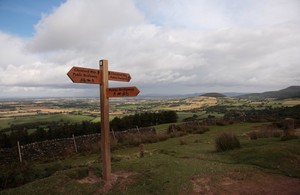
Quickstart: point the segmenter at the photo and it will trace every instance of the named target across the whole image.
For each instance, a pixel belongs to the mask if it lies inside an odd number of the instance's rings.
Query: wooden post
[[[140,156],[141,158],[144,157],[144,144],[140,144],[139,148],[140,152]]]
[[[18,150],[20,163],[22,163],[22,156],[20,146],[19,141],[17,141]]]
[[[72,134],[73,140],[75,151],[77,153],[78,153],[77,146],[74,134]]]
[[[100,84],[100,101],[101,121],[101,152],[102,156],[103,172],[103,177],[105,181],[110,181],[111,177],[111,158],[110,147],[109,116],[109,98],[107,94],[108,84],[108,61],[106,60],[100,60],[99,64],[102,80],[102,84]]]
[[[72,67],[67,74],[73,83],[98,84],[99,84],[100,88],[100,101],[101,123],[101,150],[103,165],[103,178],[106,182],[111,180],[111,157],[110,144],[109,111],[109,97],[132,97],[137,96],[140,92],[138,88],[134,86],[126,87],[108,88],[108,80],[128,82],[132,79],[129,73],[118,72],[112,71],[108,71],[108,60],[100,60],[99,65],[99,69],[95,69],[80,67]]]
[[[139,134],[140,134],[140,131],[137,125],[136,128]]]

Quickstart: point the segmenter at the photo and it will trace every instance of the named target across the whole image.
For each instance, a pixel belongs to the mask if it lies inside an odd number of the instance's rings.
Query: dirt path
[[[248,195],[296,195],[300,194],[300,179],[270,173],[266,173],[261,171],[234,171],[222,175],[201,177],[193,177],[191,180],[193,187],[192,195],[200,194],[211,195],[215,194]]]
[[[117,172],[111,174],[111,181],[109,182],[105,182],[100,178],[92,171],[89,171],[89,172],[88,176],[82,179],[78,180],[77,181],[77,182],[82,183],[91,183],[102,182],[104,183],[103,187],[98,190],[95,194],[105,194],[109,192],[115,185],[119,185],[117,187],[122,191],[126,191],[128,186],[132,184],[134,181],[132,178],[132,176],[136,175],[138,173],[129,172],[125,171],[121,171]]]

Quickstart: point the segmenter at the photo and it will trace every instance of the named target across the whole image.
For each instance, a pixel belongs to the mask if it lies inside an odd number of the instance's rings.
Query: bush
[[[69,178],[74,179],[81,179],[88,176],[89,168],[87,167],[76,167],[78,168],[73,168],[65,171],[64,174],[66,174]]]
[[[183,139],[180,139],[179,141],[180,145],[187,145],[187,141]]]
[[[256,140],[258,138],[258,134],[257,131],[251,131],[247,133],[247,134],[251,140]]]
[[[282,131],[280,130],[266,129],[262,129],[260,130],[253,130],[247,133],[247,134],[251,140],[252,140],[260,138],[278,137],[280,137],[282,135]]]
[[[128,134],[121,137],[120,137],[118,141],[120,143],[117,145],[137,146],[143,143],[155,143],[160,141],[164,141],[171,137],[172,134],[160,134],[146,133],[143,133],[139,134]],[[180,133],[175,133],[178,134]]]
[[[294,139],[298,139],[298,136],[294,135],[286,135],[288,136],[283,136],[281,137],[281,141],[286,141]]]
[[[194,127],[193,129],[193,133],[198,134],[202,134],[208,131],[209,131],[209,127],[205,126],[197,126],[199,127]]]
[[[220,152],[234,149],[239,148],[241,147],[240,143],[236,135],[232,133],[223,133],[216,137],[215,142],[215,146],[217,151]]]
[[[216,125],[221,126],[225,126],[230,124],[226,121],[218,121],[217,120]]]

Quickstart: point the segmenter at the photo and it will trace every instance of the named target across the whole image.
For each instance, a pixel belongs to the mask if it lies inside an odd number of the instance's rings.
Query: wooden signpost
[[[67,74],[73,83],[100,84],[100,101],[101,123],[101,149],[103,168],[103,176],[104,180],[109,181],[111,180],[111,155],[110,148],[109,113],[109,97],[130,97],[137,96],[140,92],[137,87],[123,87],[109,88],[108,84],[108,80],[128,82],[132,79],[129,73],[118,72],[112,71],[108,71],[108,60],[100,60],[99,65],[99,69],[94,69],[79,67],[72,67]]]

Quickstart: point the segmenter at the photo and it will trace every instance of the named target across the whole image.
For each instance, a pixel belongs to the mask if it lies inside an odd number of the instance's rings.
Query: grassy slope
[[[244,123],[246,124],[236,124],[229,126],[215,126],[210,128],[210,131],[203,134],[193,134],[157,143],[145,145],[146,155],[144,158],[138,158],[138,148],[134,147],[113,151],[113,172],[123,170],[139,173],[134,177],[134,181],[124,189],[121,185],[116,185],[108,194],[176,194],[180,193],[187,194],[191,192],[192,186],[190,179],[196,176],[221,175],[226,172],[245,170],[259,170],[281,174],[300,178],[299,155],[300,157],[300,139],[281,142],[278,138],[273,138],[253,140],[249,140],[241,135],[253,128],[256,124]],[[95,192],[104,183],[84,184],[80,184],[75,180],[87,174],[79,174],[90,168],[100,175],[101,171],[98,155],[88,155],[86,156],[78,156],[59,162],[65,165],[59,167],[69,167],[65,170],[58,171],[50,177],[36,181],[14,189],[3,191],[2,194],[54,194],[58,193],[67,194],[90,194]],[[239,136],[242,145],[241,149],[220,153],[214,152],[214,146],[213,139],[222,131],[233,131]],[[53,166],[52,163],[36,165],[38,168]],[[183,140],[188,144],[184,145],[180,145],[180,140]]]

